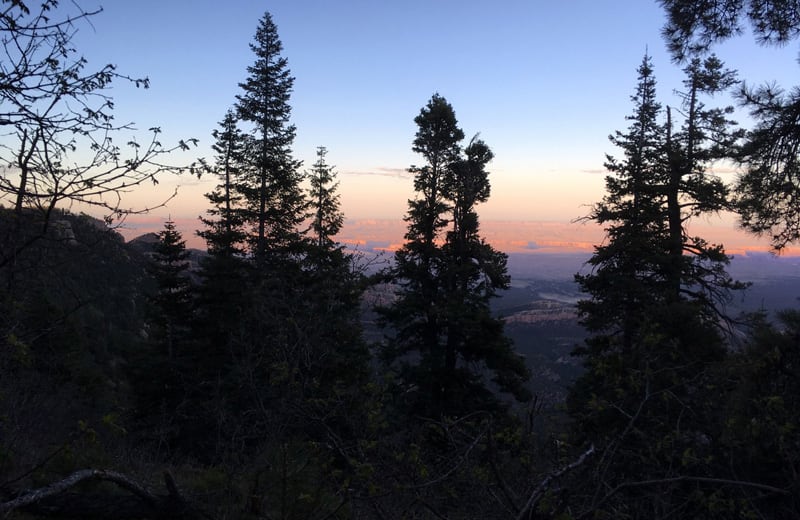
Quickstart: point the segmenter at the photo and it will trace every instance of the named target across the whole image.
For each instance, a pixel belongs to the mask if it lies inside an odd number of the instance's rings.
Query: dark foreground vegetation
[[[168,149],[157,140],[120,150],[107,87],[114,81],[148,82],[120,75],[111,64],[93,73],[71,46],[72,31],[94,13],[59,16],[55,0],[37,4],[2,1],[0,100],[4,168],[0,185],[0,515],[21,518],[798,518],[800,511],[800,311],[786,310],[772,323],[763,316],[727,317],[724,302],[747,285],[730,278],[724,248],[686,233],[687,220],[721,211],[738,211],[746,228],[771,235],[776,250],[798,240],[798,94],[742,87],[709,48],[749,22],[765,43],[791,41],[800,29],[797,2],[662,2],[668,15],[665,36],[685,75],[684,89],[665,106],[658,99],[653,65],[646,55],[638,69],[628,128],[613,135],[606,194],[585,217],[603,225],[608,234],[576,281],[585,295],[577,310],[590,339],[574,350],[586,367],[558,410],[544,408],[525,359],[517,353],[489,304],[510,283],[505,256],[481,238],[477,206],[489,199],[491,148],[477,136],[467,140],[447,99],[435,93],[419,112],[412,146],[422,165],[411,167],[417,196],[408,204],[406,243],[378,273],[334,241],[342,225],[335,172],[322,147],[307,172],[293,156],[289,103],[293,80],[270,14],[261,18],[251,48],[255,58],[236,100],[213,133],[214,159],[180,167],[166,163],[170,150],[191,148],[189,138]],[[212,174],[217,181],[201,224],[208,254],[193,258],[170,221],[151,245],[127,244],[107,225],[131,212],[119,203],[124,192],[161,174]],[[713,106],[713,94],[735,88],[757,123],[749,132],[738,129],[728,107]],[[746,172],[730,187],[708,171],[719,160],[737,161]],[[106,221],[60,209],[79,202],[106,211]],[[375,313],[382,330],[379,341],[366,341],[364,312]]]

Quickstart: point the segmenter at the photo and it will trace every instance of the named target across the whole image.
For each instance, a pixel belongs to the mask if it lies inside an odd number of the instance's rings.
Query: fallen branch
[[[618,485],[610,491],[604,499],[611,496],[623,488],[634,487],[642,487],[656,485],[684,482],[695,482],[751,488],[775,494],[784,495],[791,495],[789,490],[755,482],[744,481],[718,478],[694,476],[679,476],[673,477],[632,482],[626,482]]]
[[[22,492],[16,498],[0,503],[0,515],[6,517],[15,510],[23,510],[31,513],[56,517],[89,518],[175,518],[192,519],[204,516],[190,506],[180,494],[171,475],[165,471],[164,478],[168,495],[155,495],[140,484],[122,473],[107,470],[87,469],[75,472],[59,481],[37,489]],[[126,496],[103,494],[65,493],[70,489],[82,482],[91,480],[111,482],[134,495]]]
[[[533,509],[549,487],[552,481],[583,464],[588,457],[592,455],[595,451],[593,443],[578,459],[560,470],[550,474],[543,480],[539,484],[532,492],[527,502],[516,518],[516,520],[523,520]]]
[[[758,490],[780,495],[791,495],[789,490],[755,482],[743,481],[709,477],[689,476],[680,476],[631,482],[624,482],[616,486],[607,493],[598,503],[593,506],[592,511],[610,499],[623,489],[628,488],[655,486],[685,482],[692,482],[757,489]],[[580,519],[592,513],[588,511],[579,517]]]

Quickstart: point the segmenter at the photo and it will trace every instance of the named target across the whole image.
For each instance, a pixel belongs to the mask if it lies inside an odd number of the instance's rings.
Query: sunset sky
[[[248,45],[265,10],[272,12],[295,83],[291,102],[297,133],[293,154],[308,167],[314,162],[316,146],[326,146],[339,175],[343,209],[348,220],[341,240],[367,242],[369,247],[392,247],[403,238],[402,218],[414,189],[406,168],[421,161],[411,150],[415,116],[435,91],[451,102],[467,137],[479,132],[496,154],[490,165],[493,198],[480,209],[484,232],[500,249],[534,251],[587,250],[603,236],[591,226],[571,223],[603,196],[604,155],[617,153],[608,141],[608,134],[625,127],[638,66],[646,51],[653,57],[660,100],[665,104],[677,104],[672,90],[680,87],[681,72],[670,60],[659,32],[665,16],[655,0],[565,1],[502,0],[492,3],[464,0],[405,0],[399,3],[376,0],[279,0],[275,1],[147,0],[79,1],[86,11],[102,5],[104,11],[79,29],[75,44],[93,67],[115,62],[123,74],[150,77],[152,87],[146,91],[119,82],[113,90],[117,122],[134,121],[143,139],[149,126],[161,126],[165,146],[187,136],[200,139],[200,148],[172,159],[179,163],[201,155],[211,159],[211,133],[235,99],[253,57]],[[194,246],[201,245],[191,237],[207,205],[202,195],[215,184],[214,178],[164,178],[158,190],[147,188],[125,199],[133,207],[157,200],[179,185],[179,195],[165,208],[126,223],[128,236],[159,229],[170,215]],[[717,54],[751,84],[772,81],[790,87],[797,80],[797,46],[760,49],[748,34],[717,48]],[[707,239],[724,242],[732,252],[767,244],[737,231],[732,217],[698,223]],[[724,178],[733,179],[734,172],[722,166]]]

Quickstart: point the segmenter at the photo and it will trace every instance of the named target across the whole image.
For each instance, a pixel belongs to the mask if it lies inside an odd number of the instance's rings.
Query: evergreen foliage
[[[755,127],[748,132],[746,142],[741,151],[739,158],[748,167],[736,184],[737,201],[743,227],[756,234],[768,236],[775,251],[781,252],[787,245],[800,241],[800,206],[797,202],[800,191],[800,184],[797,180],[800,170],[800,87],[794,87],[788,94],[772,84],[756,88],[743,87],[739,94],[741,100],[749,109],[756,123]]]
[[[646,55],[638,70],[639,77],[636,93],[631,97],[635,112],[627,118],[632,124],[625,133],[618,131],[610,138],[611,142],[623,152],[625,157],[622,161],[608,154],[605,166],[612,175],[606,177],[606,195],[602,202],[595,205],[588,218],[604,226],[608,237],[606,243],[595,247],[595,253],[587,263],[594,269],[590,275],[575,275],[579,286],[592,298],[580,301],[578,306],[585,326],[592,332],[606,332],[619,337],[620,344],[629,351],[652,312],[653,307],[663,306],[665,297],[668,226],[665,221],[663,191],[660,187],[666,184],[666,167],[663,155],[665,130],[659,119],[661,107],[657,99],[651,59]]]
[[[208,217],[200,218],[206,229],[197,233],[206,240],[209,253],[213,255],[232,256],[242,254],[244,241],[242,197],[240,193],[240,184],[246,167],[245,156],[250,140],[238,127],[238,122],[233,111],[229,110],[217,129],[211,133],[214,140],[212,147],[216,153],[215,164],[211,171],[218,177],[220,182],[213,191],[205,194],[212,207],[207,212]]]
[[[150,259],[146,267],[154,283],[154,288],[148,296],[146,319],[147,342],[142,349],[131,356],[132,365],[130,378],[135,391],[136,416],[141,420],[141,438],[158,442],[173,443],[178,436],[179,423],[187,414],[180,408],[186,404],[186,395],[190,384],[188,376],[194,372],[191,336],[194,306],[195,288],[190,278],[189,254],[182,236],[172,220],[167,220],[162,231],[158,232],[158,240],[153,246]]]
[[[509,289],[510,281],[507,271],[507,256],[495,249],[481,237],[476,204],[488,201],[491,190],[486,167],[493,157],[491,149],[476,135],[465,148],[462,157],[449,165],[444,177],[442,192],[451,209],[450,226],[441,249],[441,263],[438,274],[442,278],[445,333],[443,376],[440,382],[446,408],[453,412],[462,407],[466,410],[472,407],[491,406],[494,400],[492,393],[471,366],[484,364],[497,388],[509,393],[522,402],[528,400],[531,394],[525,385],[529,374],[524,359],[514,351],[513,345],[503,332],[503,322],[491,313],[490,303],[500,290]]]
[[[715,413],[714,402],[722,397],[715,379],[725,355],[721,308],[731,290],[741,287],[725,271],[728,260],[722,247],[688,235],[684,226],[689,219],[727,208],[727,190],[720,180],[707,172],[712,161],[728,156],[738,134],[729,131],[726,109],[707,109],[700,98],[729,86],[729,75],[715,58],[693,60],[687,68],[686,92],[680,94],[683,123],[676,132],[671,108],[666,108],[666,122],[655,94],[655,82],[650,59],[646,56],[638,69],[639,77],[628,132],[617,132],[610,140],[623,151],[624,159],[608,158],[607,194],[589,216],[606,227],[608,239],[588,261],[594,271],[575,278],[590,298],[578,303],[582,321],[593,336],[576,353],[583,356],[587,370],[570,391],[568,405],[575,422],[575,440],[594,444],[600,451],[583,507],[614,516],[662,518],[677,511],[682,517],[713,516],[712,498],[719,491],[712,486],[702,489],[682,481],[713,472],[715,440],[719,438],[720,417]],[[640,482],[652,483],[640,489]]]
[[[58,210],[57,200],[111,194],[101,206],[114,211],[123,188],[111,181],[95,191],[33,192],[48,185],[30,176],[49,173],[24,154],[54,135],[51,161],[65,160],[112,125],[104,90],[116,76],[113,67],[85,75],[83,61],[50,63],[54,55],[72,57],[72,24],[95,14],[84,12],[66,22],[51,15],[58,2],[46,0],[33,12],[24,1],[12,0],[0,11],[0,44],[4,48],[0,125],[9,128],[10,153],[20,161],[21,177],[6,177],[0,188],[15,204],[0,211],[0,516],[95,518],[800,518],[800,398],[800,312],[784,310],[772,324],[762,315],[736,334],[736,349],[725,332],[724,302],[739,285],[727,274],[724,248],[688,234],[689,220],[736,207],[751,230],[770,233],[778,250],[798,237],[795,198],[797,97],[766,88],[741,90],[758,123],[742,148],[728,108],[707,107],[709,97],[734,85],[735,79],[714,56],[684,55],[686,80],[676,107],[658,104],[651,59],[642,59],[627,129],[610,136],[620,156],[607,156],[606,194],[587,215],[608,234],[576,280],[587,296],[577,307],[591,338],[578,350],[587,369],[569,391],[567,417],[543,409],[539,395],[523,411],[529,367],[513,348],[490,304],[510,283],[506,256],[482,238],[477,207],[489,199],[492,150],[477,135],[466,143],[451,105],[436,93],[420,111],[412,147],[424,164],[410,167],[417,196],[408,203],[406,242],[391,267],[374,278],[392,282],[394,300],[379,310],[386,334],[380,367],[364,338],[366,267],[335,240],[344,223],[335,171],[321,146],[310,172],[301,175],[291,152],[295,130],[289,122],[292,79],[270,14],[260,20],[252,48],[256,56],[236,103],[213,133],[215,188],[206,195],[210,208],[201,220],[208,251],[196,271],[181,234],[169,219],[153,247],[142,239],[127,244],[103,222]],[[682,21],[674,27],[676,51],[698,51],[736,31],[744,10],[766,42],[796,37],[796,7],[792,2],[733,0],[720,3],[663,1]],[[735,207],[725,184],[709,171],[714,162],[735,155],[747,163]],[[138,157],[145,169],[128,180],[152,178],[161,149],[155,143]],[[96,107],[72,128],[80,138],[63,141],[76,99]],[[54,171],[69,185],[102,180],[78,168]],[[41,112],[56,85],[65,89],[66,111]],[[120,158],[109,140],[88,145],[102,161]],[[169,495],[155,496],[143,484],[162,471]],[[30,82],[32,71],[45,64],[44,83]],[[15,48],[34,53],[16,60]]]
[[[725,375],[729,382],[729,390],[721,416],[725,423],[721,438],[724,448],[723,460],[729,461],[732,473],[740,478],[781,489],[787,489],[787,493],[766,493],[757,500],[750,499],[757,495],[754,490],[741,489],[742,495],[751,505],[753,512],[767,518],[792,518],[800,514],[800,481],[798,470],[800,458],[800,347],[800,312],[794,308],[780,312],[775,323],[768,322],[761,316],[744,348],[732,355]]]
[[[344,222],[344,216],[340,209],[340,199],[336,191],[339,185],[334,168],[326,163],[325,158],[328,150],[324,147],[317,147],[317,159],[312,168],[309,178],[310,185],[309,194],[310,204],[313,220],[311,227],[315,245],[320,248],[330,247],[333,241],[333,237],[338,234]]]
[[[675,300],[683,298],[699,302],[704,314],[703,319],[714,321],[721,317],[717,310],[728,299],[728,291],[744,288],[743,284],[733,281],[724,268],[730,262],[721,245],[711,244],[701,237],[688,236],[684,225],[691,219],[732,208],[727,187],[720,178],[709,171],[713,164],[734,154],[742,132],[736,128],[736,123],[729,119],[733,107],[708,107],[702,99],[722,92],[735,84],[735,73],[725,68],[721,61],[713,55],[704,59],[695,58],[683,69],[686,76],[684,81],[685,91],[677,93],[681,103],[677,111],[684,116],[680,129],[675,130],[675,120],[669,106],[667,112],[665,150],[668,172],[666,191],[666,203],[670,240],[669,247],[671,292]]]
[[[208,255],[201,260],[192,326],[191,370],[185,374],[187,402],[186,443],[207,455],[216,457],[222,448],[219,437],[210,441],[205,431],[218,429],[221,417],[219,408],[221,386],[230,373],[231,336],[242,328],[244,310],[250,306],[253,298],[250,279],[252,268],[246,257],[246,238],[244,201],[239,189],[247,166],[246,153],[251,138],[239,130],[234,111],[229,110],[213,134],[216,156],[212,171],[219,178],[219,183],[212,192],[205,194],[212,206],[201,220],[206,227],[197,234],[206,240]]]
[[[706,52],[716,43],[741,34],[748,28],[752,31],[758,43],[764,45],[784,45],[800,35],[800,3],[796,0],[726,0],[722,2],[715,0],[658,0],[667,13],[667,22],[662,32],[669,48],[676,60],[683,61],[689,57],[700,55]]]
[[[671,108],[667,106],[665,123],[659,119],[663,112],[655,97],[655,82],[649,57],[645,57],[639,69],[639,80],[636,93],[632,98],[635,109],[627,133],[618,132],[610,139],[626,155],[622,161],[608,155],[606,166],[612,174],[606,178],[607,194],[602,202],[596,205],[588,218],[604,225],[609,239],[606,244],[597,247],[589,263],[594,269],[592,273],[575,277],[577,282],[592,298],[578,303],[583,322],[591,332],[605,331],[620,339],[620,344],[629,349],[659,309],[688,302],[695,306],[700,320],[712,326],[721,317],[719,306],[724,304],[730,290],[741,288],[725,271],[728,259],[722,247],[688,235],[685,224],[692,218],[718,212],[729,207],[727,187],[707,170],[714,161],[729,156],[740,133],[729,129],[734,124],[725,118],[730,109],[707,108],[701,100],[702,94],[712,94],[731,85],[731,73],[724,70],[718,59],[694,60],[686,69],[686,92],[681,94],[681,113],[685,116],[680,130],[676,131]]]
[[[187,335],[191,318],[193,290],[188,273],[188,263],[189,253],[186,249],[185,241],[172,220],[167,220],[162,231],[158,233],[158,241],[155,245],[150,271],[156,282],[156,292],[151,299],[152,323],[155,327],[154,334],[164,340],[166,359],[174,358],[176,340]]]
[[[297,129],[289,122],[291,110],[289,102],[294,80],[290,73],[287,59],[281,55],[283,48],[270,13],[265,13],[259,23],[254,40],[250,45],[256,61],[247,68],[248,77],[239,85],[243,92],[237,96],[236,111],[239,120],[250,126],[252,142],[247,150],[245,161],[248,166],[241,180],[240,189],[245,201],[244,222],[250,229],[248,239],[250,250],[259,266],[265,265],[268,256],[275,260],[298,254],[297,248],[303,241],[299,230],[307,215],[307,204],[300,184],[304,178],[299,170],[300,163],[292,158],[291,149]]]
[[[509,392],[519,399],[529,397],[523,385],[528,371],[503,334],[502,322],[490,315],[489,301],[498,289],[507,288],[506,256],[494,250],[480,238],[474,205],[489,198],[489,186],[484,168],[493,155],[482,141],[474,140],[467,148],[465,157],[460,144],[465,134],[458,126],[454,111],[444,98],[436,93],[415,119],[418,126],[412,149],[426,158],[424,167],[410,167],[418,197],[408,203],[406,243],[395,255],[395,265],[388,275],[399,287],[396,302],[379,310],[393,335],[384,353],[389,363],[396,367],[402,380],[407,407],[415,413],[433,416],[455,414],[495,407],[500,403],[484,379],[487,372],[500,392]],[[449,222],[453,227],[450,233],[442,233]]]
[[[768,236],[774,249],[778,252],[800,239],[800,207],[796,202],[800,188],[797,177],[800,136],[798,121],[800,112],[800,92],[796,86],[787,92],[772,83],[756,87],[742,83],[737,93],[740,103],[749,110],[756,124],[752,130],[748,132],[742,149],[732,157],[744,164],[745,170],[736,184],[737,208],[744,228],[758,235]],[[708,52],[715,44],[750,30],[760,45],[782,46],[800,37],[800,4],[795,0],[729,0],[725,2],[674,0],[660,0],[668,16],[663,32],[674,58],[679,61],[685,61]]]

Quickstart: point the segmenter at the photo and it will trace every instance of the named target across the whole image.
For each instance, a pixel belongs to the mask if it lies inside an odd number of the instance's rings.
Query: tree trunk
[[[209,517],[193,507],[182,497],[171,475],[166,471],[163,476],[168,495],[154,495],[140,484],[123,474],[111,471],[90,469],[78,471],[59,481],[42,488],[20,492],[15,498],[7,497],[0,504],[0,516],[4,517],[15,511],[56,518],[104,519],[111,518],[120,520],[133,519],[176,519],[193,520]],[[66,493],[67,490],[83,482],[92,480],[111,482],[132,494],[128,495],[109,493]]]

